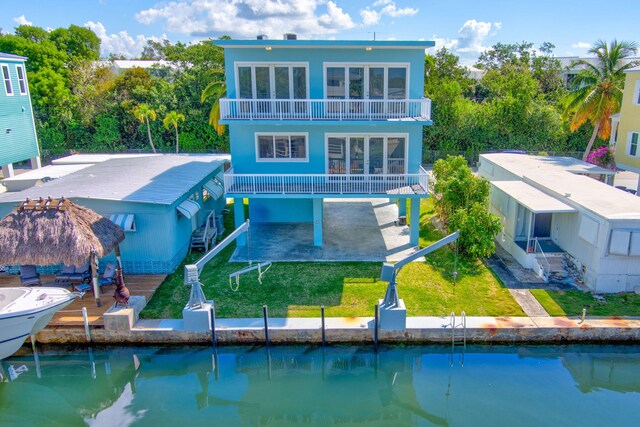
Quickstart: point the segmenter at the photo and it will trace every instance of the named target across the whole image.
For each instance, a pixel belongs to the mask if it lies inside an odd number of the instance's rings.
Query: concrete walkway
[[[252,223],[249,238],[249,246],[237,248],[230,260],[231,262],[262,261],[364,261],[376,262],[400,260],[413,253],[416,249],[409,244],[409,227],[395,225],[398,214],[397,206],[386,199],[377,198],[367,199],[345,199],[324,199],[323,247],[313,246],[313,223]]]

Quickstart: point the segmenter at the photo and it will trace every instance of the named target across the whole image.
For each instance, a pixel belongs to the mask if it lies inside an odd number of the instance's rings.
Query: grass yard
[[[580,291],[557,291],[531,290],[531,292],[548,313],[553,316],[578,316],[582,314],[582,309],[586,307],[588,316],[640,316],[640,295],[633,293],[610,294],[602,295],[604,301],[597,300],[591,293]]]
[[[217,317],[262,317],[262,304],[268,304],[270,317],[319,317],[320,305],[324,305],[327,317],[372,316],[376,301],[384,296],[387,284],[379,281],[381,263],[360,262],[296,263],[286,262],[274,263],[259,285],[256,270],[242,276],[238,290],[234,292],[229,284],[228,275],[246,266],[246,263],[227,263],[236,245],[232,244],[206,265],[200,277],[206,297],[215,300]],[[452,282],[455,253],[449,248],[443,248],[427,256],[427,263],[411,263],[402,270],[398,279],[399,296],[405,300],[409,316],[439,316],[464,310],[468,315],[519,316],[525,315],[510,294],[488,268],[478,261],[466,261],[460,258],[458,264],[458,279],[455,288]],[[191,290],[183,284],[183,264],[174,273],[168,276],[142,313],[143,318],[180,318]],[[431,198],[422,201],[420,244],[421,248],[444,237],[432,225],[430,219],[434,213]],[[233,230],[233,213],[225,217],[227,230]],[[188,256],[184,263],[192,263],[203,254],[196,253]]]

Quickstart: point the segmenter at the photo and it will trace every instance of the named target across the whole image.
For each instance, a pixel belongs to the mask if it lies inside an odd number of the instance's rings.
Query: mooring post
[[[268,310],[267,305],[263,305],[264,328],[265,334],[265,344],[268,348],[270,344],[269,332],[268,325]]]
[[[325,309],[324,305],[321,305],[321,317],[322,337],[322,346],[324,347],[326,344],[325,322]]]
[[[212,346],[215,348],[217,345],[217,341],[215,325],[215,306],[213,303],[210,308],[210,316],[211,330],[211,334]]]
[[[89,324],[88,316],[86,307],[82,307],[82,313],[85,331],[85,334],[87,342],[91,342],[91,338]]]
[[[377,304],[375,305],[374,320],[374,348],[377,353],[378,350],[378,344],[379,316],[379,305]]]
[[[41,377],[41,372],[40,368],[39,357],[36,345],[36,339],[35,335],[31,335],[30,337],[31,341],[32,349],[33,352],[37,378],[40,379]]]

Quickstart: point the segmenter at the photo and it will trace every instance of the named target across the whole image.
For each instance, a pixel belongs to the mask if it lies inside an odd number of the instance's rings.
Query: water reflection
[[[640,415],[637,403],[640,391],[640,347],[468,347],[464,356],[464,367],[447,347],[382,347],[379,353],[360,347],[273,347],[269,350],[262,347],[220,347],[217,351],[201,347],[129,348],[85,349],[63,352],[41,348],[37,358],[28,356],[5,359],[0,367],[0,426],[53,425],[166,425],[170,424],[263,425],[365,425],[369,426],[454,425],[533,425],[566,423],[587,425],[628,424]]]

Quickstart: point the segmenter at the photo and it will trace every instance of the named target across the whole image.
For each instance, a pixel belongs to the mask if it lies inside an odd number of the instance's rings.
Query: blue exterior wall
[[[34,123],[33,115],[26,74],[26,68],[23,61],[0,59],[0,64],[9,66],[13,96],[8,96],[5,91],[4,80],[0,73],[0,120],[0,166],[22,161],[39,156],[39,152]],[[25,82],[27,86],[27,94],[21,94],[19,84],[16,65],[22,65],[25,75]],[[8,134],[7,129],[12,129]]]
[[[383,123],[374,125],[333,125],[329,123],[314,126],[294,125],[275,126],[271,125],[256,125],[244,123],[228,124],[229,129],[232,160],[235,173],[266,174],[326,174],[326,146],[325,133],[354,133],[366,135],[371,134],[408,134],[408,156],[407,173],[417,173],[422,160],[422,126]],[[308,133],[309,157],[308,162],[295,161],[271,162],[256,162],[256,132],[266,132]]]
[[[123,267],[125,274],[164,274],[173,272],[181,263],[188,251],[192,232],[192,220],[178,213],[177,206],[184,201],[192,197],[198,201],[202,207],[196,220],[196,226],[201,225],[210,210],[216,210],[217,214],[223,209],[226,203],[224,196],[218,199],[211,197],[202,204],[202,185],[222,169],[218,168],[209,176],[194,187],[171,205],[163,205],[122,201],[79,198],[68,198],[78,204],[93,210],[104,217],[108,217],[113,214],[135,214],[136,231],[130,232],[125,232],[125,239],[120,245]],[[3,218],[15,208],[16,203],[3,203],[0,199],[0,218]],[[100,261],[102,269],[107,262],[115,262],[115,255],[112,253]],[[40,269],[43,272],[53,272],[59,268],[54,267]]]
[[[227,97],[236,99],[235,62],[308,62],[309,68],[309,94],[311,99],[324,99],[324,82],[323,71],[325,62],[366,63],[379,63],[400,62],[409,64],[409,98],[414,99],[424,98],[424,49],[374,49],[368,52],[363,48],[333,48],[313,48],[309,49],[287,48],[275,48],[268,50],[261,48],[225,48],[225,68],[227,88]]]
[[[256,223],[273,222],[279,223],[286,222],[309,222],[313,221],[313,199],[308,198],[306,199],[251,199],[249,205],[249,217],[251,221]]]

